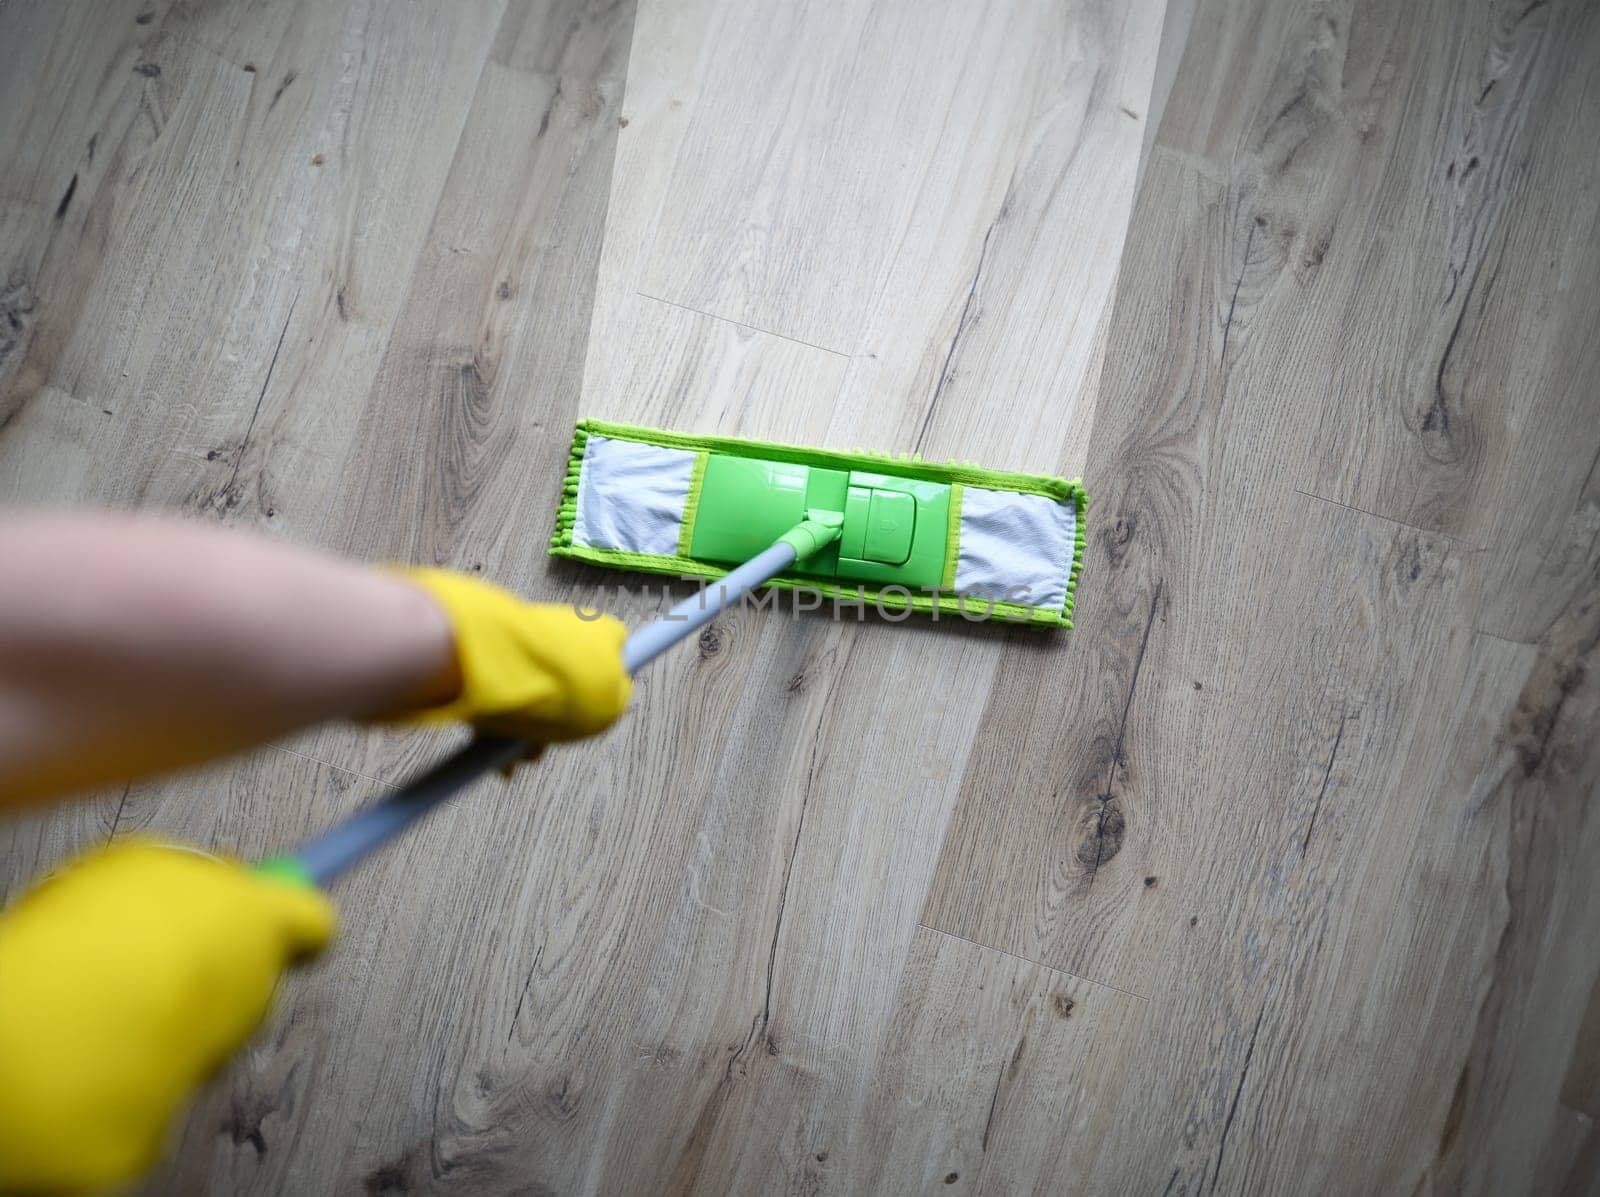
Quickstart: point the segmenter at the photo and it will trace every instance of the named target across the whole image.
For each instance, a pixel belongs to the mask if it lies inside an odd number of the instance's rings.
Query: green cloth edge
[[[576,423],[550,552],[551,556],[678,577],[721,577],[729,570],[685,556],[664,556],[573,545],[572,539],[582,461],[590,434],[696,452],[697,458],[691,478],[691,498],[703,473],[705,453],[718,452],[834,468],[869,468],[878,472],[1043,496],[1074,506],[1075,543],[1064,602],[1059,611],[997,601],[989,604],[985,618],[1070,629],[1086,542],[1083,517],[1089,498],[1080,481],[1050,476],[990,470],[968,464],[936,464],[872,453],[844,453],[741,438],[696,436],[587,418]],[[784,589],[810,588],[832,599],[872,603],[884,609],[973,615],[986,603],[950,595],[886,593],[860,586],[848,587],[806,576],[779,575],[767,585]],[[946,565],[952,583],[957,538],[951,538]],[[684,530],[691,528],[691,512],[686,505]],[[959,519],[959,503],[952,502],[952,519]]]
[[[679,449],[751,456],[834,469],[867,468],[880,473],[970,485],[1027,494],[1036,494],[1062,502],[1073,501],[1076,507],[1088,503],[1081,481],[1046,475],[985,469],[970,463],[930,463],[908,455],[897,457],[876,451],[841,452],[749,439],[715,436],[699,436],[586,418],[578,422],[574,430],[592,434]]]
[[[558,509],[556,526],[552,541],[551,553],[555,552],[556,547],[562,544],[571,545],[576,512],[578,490],[581,476],[581,466],[588,435],[584,425],[580,422],[575,429],[569,453],[562,494],[562,499]]]
[[[953,590],[959,555],[959,538],[960,520],[965,488],[961,483],[951,484],[948,508],[946,554],[939,587],[943,590]]]
[[[703,487],[706,464],[709,454],[703,450],[696,454],[692,469],[683,517],[681,522],[678,549],[679,557],[690,558],[694,527]]]

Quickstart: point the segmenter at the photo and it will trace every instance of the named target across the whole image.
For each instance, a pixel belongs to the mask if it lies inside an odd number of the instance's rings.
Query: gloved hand
[[[620,655],[627,629],[609,615],[585,620],[568,606],[528,603],[507,591],[467,575],[445,570],[407,569],[401,575],[427,591],[445,612],[454,634],[461,685],[457,698],[444,705],[400,714],[401,719],[430,722],[466,721],[487,732],[541,743],[577,739],[604,730],[625,710],[632,687]]]
[[[293,960],[322,948],[334,930],[334,910],[320,892],[191,850],[130,840],[87,854],[45,880],[0,915],[0,1190],[93,1188],[129,1179],[149,1168],[161,1154],[169,1124],[187,1098],[259,1025],[280,975]]]

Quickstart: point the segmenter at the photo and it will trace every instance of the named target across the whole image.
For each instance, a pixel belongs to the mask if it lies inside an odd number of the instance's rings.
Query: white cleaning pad
[[[573,528],[573,544],[580,546],[668,556],[676,555],[696,453],[689,451],[590,435],[583,458]]]
[[[1063,607],[1075,549],[1076,513],[1073,505],[1041,496],[966,487],[963,493],[955,587],[958,593],[997,600],[1008,600],[1054,611]]]

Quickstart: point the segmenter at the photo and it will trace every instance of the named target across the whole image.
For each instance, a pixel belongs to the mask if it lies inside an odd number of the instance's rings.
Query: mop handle
[[[259,868],[325,888],[338,875],[431,811],[435,806],[486,773],[513,763],[528,752],[530,743],[505,737],[480,736],[400,789],[301,846],[290,855],[263,861]],[[795,545],[781,540],[711,585],[677,603],[666,615],[630,634],[623,647],[623,663],[629,673],[635,673],[794,562],[798,555]]]

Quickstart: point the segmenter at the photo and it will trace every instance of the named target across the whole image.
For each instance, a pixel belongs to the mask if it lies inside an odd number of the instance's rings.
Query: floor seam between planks
[[[267,745],[277,751],[289,754],[322,766],[389,789],[399,789],[398,783],[340,765],[315,755],[277,744]]]
[[[1506,636],[1493,632],[1481,627],[1474,626],[1471,630],[1474,635],[1481,636],[1509,645],[1530,648],[1538,648],[1543,638],[1543,634],[1531,639],[1522,639]]]
[[[1185,169],[1216,186],[1227,187],[1233,181],[1227,169],[1206,157],[1157,142],[1151,148],[1150,157],[1161,156],[1180,168]]]
[[[831,348],[707,311],[641,291],[635,291],[638,297],[657,302],[687,312],[732,325],[765,335],[844,358],[849,360],[851,355],[847,352]]]
[[[1005,956],[1096,987],[1106,989],[1147,1003],[1151,1000],[1149,996],[1072,972],[1030,957],[1025,956],[919,921],[918,926],[925,930],[970,944],[981,949]]]
[[[1333,498],[1297,488],[1293,488],[1296,494],[1345,509],[1360,515],[1396,525],[1431,536],[1437,536],[1473,551],[1485,551],[1487,547],[1458,536],[1377,512],[1363,509]]]

